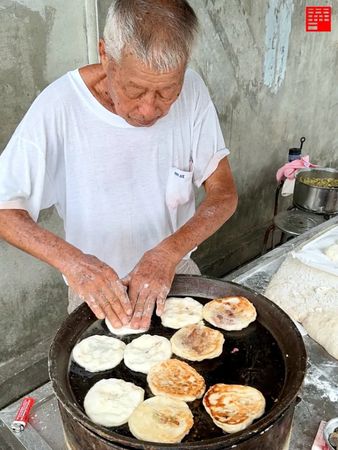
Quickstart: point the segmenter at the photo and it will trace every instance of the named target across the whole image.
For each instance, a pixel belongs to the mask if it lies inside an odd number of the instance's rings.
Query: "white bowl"
[[[336,428],[338,428],[338,417],[336,418],[334,418],[327,422],[327,423],[324,428],[323,432],[325,441],[327,444],[330,450],[335,450],[335,449],[331,444],[329,440],[329,437],[331,433],[333,433]]]

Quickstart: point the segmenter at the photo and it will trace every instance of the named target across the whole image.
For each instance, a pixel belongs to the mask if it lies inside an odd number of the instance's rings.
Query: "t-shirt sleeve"
[[[56,176],[60,162],[60,158],[58,149],[62,149],[62,128],[61,130],[63,105],[55,94],[55,88],[47,87],[34,101],[18,126],[0,157],[0,209],[24,209],[29,213],[33,220],[37,220],[41,210],[58,204],[57,200],[59,195],[56,180]]]
[[[11,139],[4,151],[0,157],[0,209],[24,209],[29,213],[33,220],[37,220],[40,210],[48,207],[54,204],[53,192],[47,170],[45,153],[37,145],[16,133]]]
[[[225,145],[216,110],[206,87],[201,79],[198,79],[198,87],[199,91],[193,127],[192,150],[193,176],[194,184],[199,188],[203,183],[216,169],[220,160],[229,155],[229,151]]]

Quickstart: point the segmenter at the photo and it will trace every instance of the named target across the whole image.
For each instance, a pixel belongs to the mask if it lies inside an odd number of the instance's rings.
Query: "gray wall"
[[[2,151],[15,128],[33,100],[46,85],[67,71],[75,67],[87,64],[96,57],[96,46],[97,34],[95,1],[71,0],[22,0],[18,1],[0,0],[0,102],[1,106],[0,151]],[[62,318],[66,315],[67,293],[65,285],[60,275],[53,269],[3,242],[0,243],[0,386],[6,377],[11,377],[24,370],[25,364],[35,364],[42,353],[46,353],[49,339],[55,332]],[[53,209],[42,212],[39,219],[40,224],[61,235],[63,231],[62,224]],[[8,387],[4,384],[5,388],[0,390],[0,405],[9,400]],[[31,347],[46,339],[45,351],[31,351]],[[22,355],[20,363],[13,366],[13,356]],[[37,372],[36,383],[41,382]]]
[[[305,33],[305,5],[324,5],[333,3],[325,1],[259,0],[255,1],[191,0],[191,4],[198,13],[201,23],[200,44],[192,61],[193,65],[201,74],[209,87],[219,113],[225,140],[231,151],[230,161],[236,178],[240,201],[236,215],[217,233],[198,249],[196,258],[204,270],[215,275],[221,275],[246,260],[257,255],[261,249],[264,230],[272,215],[275,184],[274,173],[285,162],[289,147],[298,146],[300,137],[305,135],[304,153],[310,154],[312,161],[324,166],[338,167],[338,132],[337,128],[338,106],[337,76],[338,70],[338,11],[334,7],[332,20],[333,28],[332,33]]]
[[[190,0],[201,21],[200,41],[191,65],[199,71],[208,85],[218,111],[226,143],[232,151],[230,159],[237,183],[240,199],[238,212],[223,228],[197,250],[194,257],[206,274],[221,275],[258,254],[262,244],[262,234],[272,215],[275,182],[274,173],[287,157],[287,149],[298,144],[300,136],[306,136],[305,151],[310,153],[312,160],[322,165],[337,166],[338,144],[336,120],[338,113],[337,75],[338,71],[338,11],[333,7],[333,31],[329,33],[304,33],[304,18],[305,1],[279,0]],[[94,0],[0,0],[0,95],[1,109],[0,150],[4,148],[12,132],[34,98],[47,84],[68,70],[95,61],[97,36],[96,18],[101,31],[109,0],[98,0],[98,17]],[[24,351],[34,343],[53,333],[65,313],[66,291],[59,274],[45,265],[1,242],[0,249],[0,339],[2,343],[0,362]],[[63,226],[52,211],[42,214],[41,224],[61,234]],[[326,1],[313,0],[308,4],[331,4]],[[17,321],[13,326],[13,316]]]

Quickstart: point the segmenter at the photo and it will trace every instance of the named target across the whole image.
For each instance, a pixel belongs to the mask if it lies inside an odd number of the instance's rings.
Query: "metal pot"
[[[294,187],[293,201],[294,205],[301,209],[309,210],[310,211],[321,214],[333,214],[338,213],[338,188],[327,188],[312,186],[304,183],[299,179],[303,176],[311,178],[331,178],[338,179],[338,170],[329,168],[305,168],[299,170],[296,175],[295,188]]]
[[[65,320],[54,339],[49,353],[49,373],[60,408],[66,440],[72,450],[90,450],[134,449],[153,450],[186,449],[212,450],[236,448],[240,450],[279,450],[286,448],[298,392],[303,381],[306,365],[306,353],[302,338],[292,320],[276,305],[258,293],[237,284],[200,276],[180,275],[175,277],[170,294],[176,296],[193,296],[203,304],[216,297],[231,295],[245,296],[255,305],[258,315],[257,320],[244,330],[224,333],[225,339],[222,355],[216,359],[199,362],[189,362],[205,379],[208,386],[219,382],[251,385],[261,390],[266,399],[267,405],[265,414],[246,429],[234,434],[224,434],[212,421],[205,411],[199,399],[189,404],[195,418],[195,426],[181,444],[160,444],[145,442],[134,438],[130,433],[127,425],[111,429],[93,423],[85,414],[83,408],[83,397],[94,383],[103,378],[116,377],[131,381],[145,389],[147,396],[151,395],[147,384],[145,375],[130,371],[122,363],[112,371],[90,374],[71,361],[71,353],[74,346],[78,341],[92,334],[108,334],[103,321],[98,321],[86,304],[82,305]],[[154,315],[149,333],[170,337],[175,331],[162,326],[160,320]],[[134,338],[129,336],[124,338],[127,343]],[[232,352],[236,346],[238,351]]]

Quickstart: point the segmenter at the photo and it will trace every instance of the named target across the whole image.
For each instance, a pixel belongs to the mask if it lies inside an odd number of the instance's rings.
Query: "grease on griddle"
[[[269,412],[274,405],[276,399],[280,397],[285,381],[285,368],[283,356],[276,341],[272,335],[259,321],[259,316],[257,320],[241,331],[222,331],[211,325],[207,325],[223,333],[225,339],[222,355],[212,360],[207,360],[199,362],[189,362],[205,379],[207,388],[218,383],[251,385],[262,392],[267,402],[265,415]],[[146,380],[146,375],[130,371],[122,362],[115,369],[97,373],[93,375],[71,362],[69,368],[69,380],[74,400],[83,412],[83,399],[90,388],[100,379],[114,377],[130,381],[145,389],[145,398],[150,398],[152,394]],[[223,431],[215,425],[203,406],[201,398],[188,404],[194,416],[194,426],[182,442],[195,442],[220,437],[224,435]],[[159,318],[154,316],[148,333],[161,335],[170,339],[176,330],[163,327]],[[83,334],[79,340],[94,334],[109,334],[104,322],[97,320]],[[132,437],[127,425],[114,428],[101,428],[106,431],[110,430],[128,438]],[[126,343],[131,342],[136,336],[122,336],[121,339]],[[198,301],[204,304],[211,300],[195,297]],[[224,444],[225,446],[227,437],[224,436]],[[177,358],[186,362],[183,358]]]

